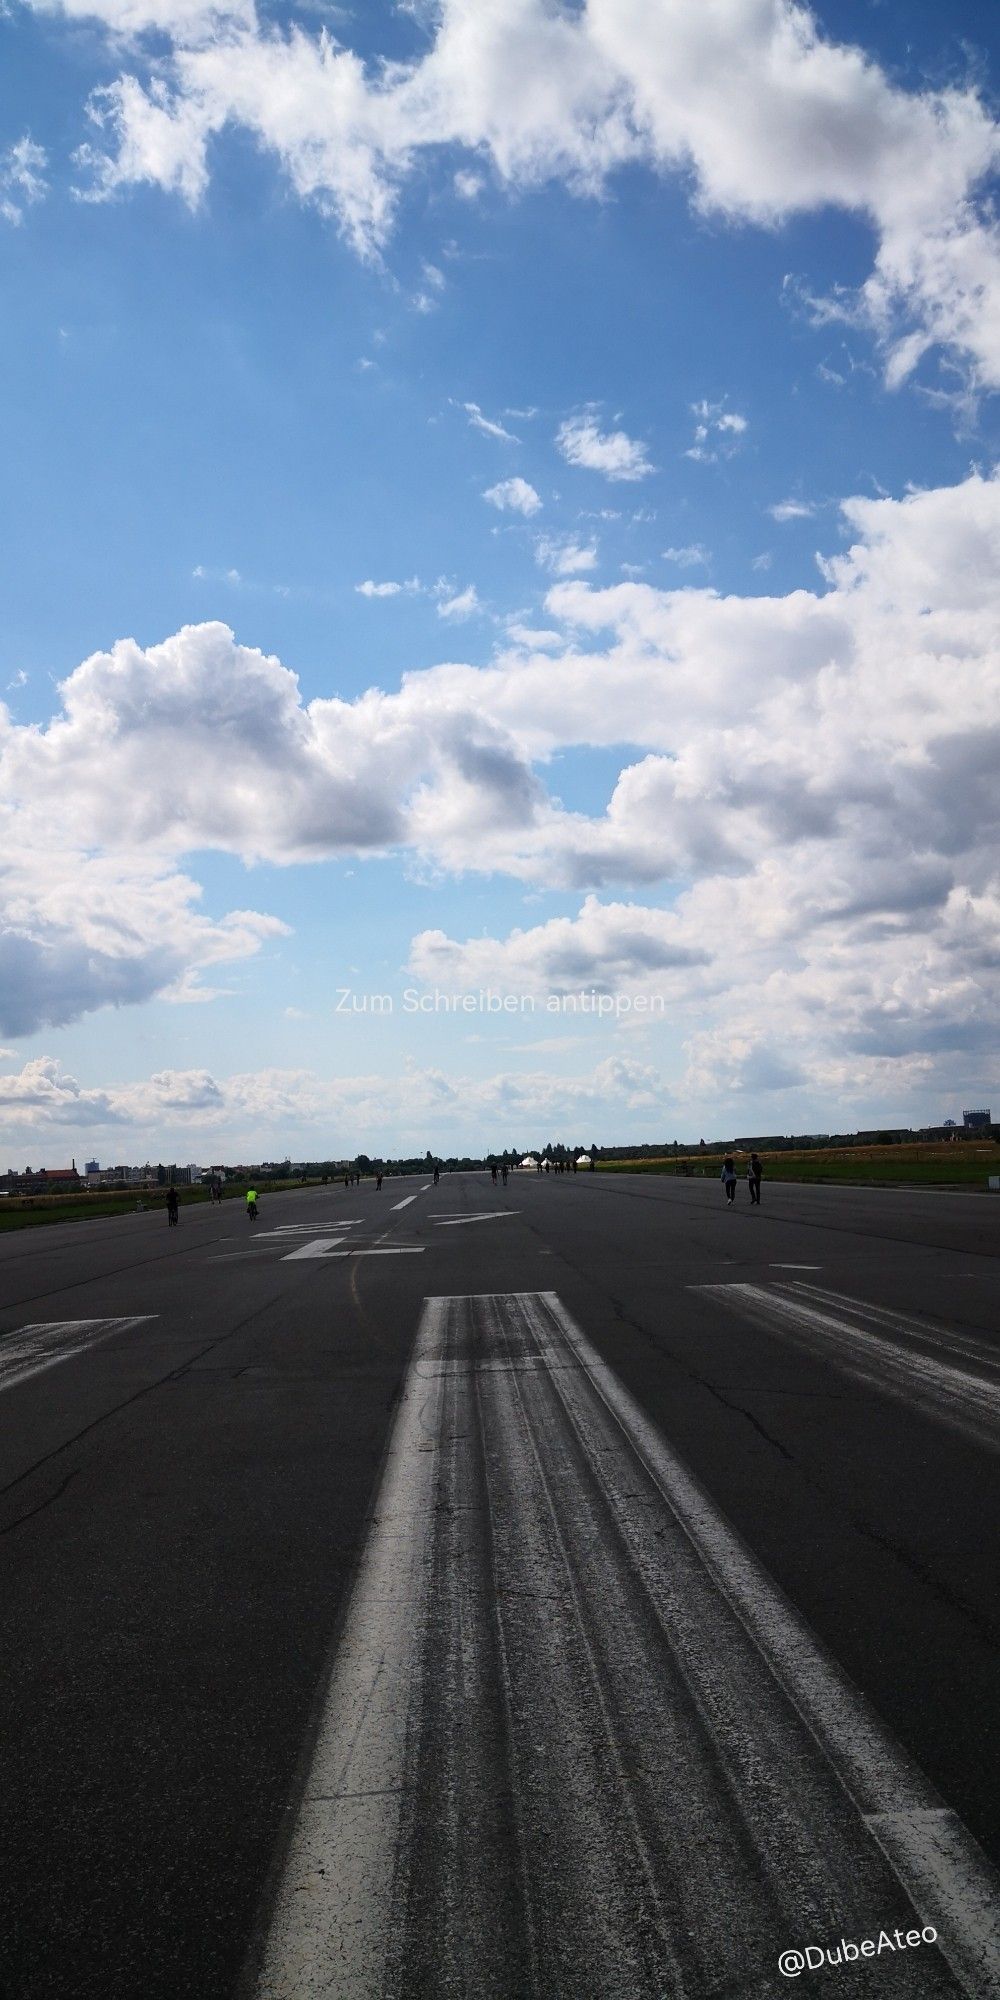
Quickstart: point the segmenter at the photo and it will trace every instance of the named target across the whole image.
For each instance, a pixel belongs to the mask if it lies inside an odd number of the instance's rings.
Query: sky
[[[841,0],[812,12],[783,0],[367,0],[357,7],[320,0],[0,0],[0,592],[0,1165],[393,1155],[932,1124],[1000,1098],[996,1004],[1000,902],[1000,224],[1000,16],[978,0]]]

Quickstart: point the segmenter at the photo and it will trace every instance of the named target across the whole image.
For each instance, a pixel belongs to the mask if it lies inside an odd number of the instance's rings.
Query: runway
[[[1000,1202],[765,1184],[763,1209],[726,1212],[720,1187],[646,1176],[468,1176],[271,1197],[252,1230],[236,1206],[184,1210],[176,1232],[157,1214],[11,1234],[0,1240],[0,1561],[10,1729],[4,1757],[0,1995],[313,2000],[316,1995],[717,1996],[786,1992],[779,1955],[812,1948],[802,1979],[846,1978],[862,1993],[1000,1995],[1000,1747],[997,1719]]]

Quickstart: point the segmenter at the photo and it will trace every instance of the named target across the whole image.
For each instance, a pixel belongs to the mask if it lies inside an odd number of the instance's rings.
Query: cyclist
[[[247,1191],[246,1200],[246,1206],[248,1218],[251,1222],[256,1218],[257,1210],[257,1194],[255,1189],[251,1189]]]

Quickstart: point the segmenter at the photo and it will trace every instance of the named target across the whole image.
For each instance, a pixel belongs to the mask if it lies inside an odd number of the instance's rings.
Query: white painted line
[[[29,1324],[0,1339],[0,1391],[8,1389],[91,1349],[105,1340],[159,1316],[144,1314],[123,1317],[83,1319]]]
[[[823,1269],[822,1265],[817,1264],[781,1263],[773,1263],[768,1267],[773,1269],[804,1270],[817,1271]]]
[[[280,1261],[290,1261],[320,1258],[327,1256],[341,1245],[343,1240],[341,1237],[331,1238],[318,1238],[286,1254]]]
[[[955,1813],[946,1808],[921,1770],[897,1742],[650,1421],[643,1410],[578,1329],[555,1294],[543,1294],[587,1376],[614,1416],[807,1726],[811,1730],[923,1920],[937,1928],[940,1949],[971,2000],[1000,1997],[1000,1882],[979,1846]],[[554,1372],[560,1394],[570,1400],[580,1392],[571,1369]]]
[[[480,1294],[436,1295],[432,1298],[425,1299],[425,1303],[452,1303],[458,1300],[467,1299],[471,1300],[492,1299],[500,1296],[506,1299],[518,1300],[535,1298],[539,1294],[532,1292],[519,1293],[515,1291],[499,1295],[492,1293]]]
[[[501,1218],[516,1213],[513,1211],[508,1211],[483,1212],[472,1215],[465,1215],[443,1219],[436,1219],[436,1226],[461,1226],[465,1224]]]
[[[317,1745],[274,1912],[258,1989],[259,2000],[324,2000],[324,1996],[382,1994],[393,1924],[396,1849],[401,1825],[409,1722],[417,1698],[436,1501],[444,1377],[424,1379],[422,1363],[439,1346],[444,1312],[437,1302],[426,1300],[391,1437],[385,1470],[327,1694]]]
[[[844,1373],[900,1403],[946,1423],[994,1452],[1000,1449],[1000,1353],[994,1345],[970,1335],[799,1282],[770,1286],[731,1282],[690,1288],[716,1295],[777,1336],[835,1363]]]
[[[317,1228],[322,1227],[341,1230],[358,1225],[361,1219],[355,1218],[341,1221],[332,1219],[324,1224],[317,1222],[311,1224],[285,1225],[270,1231],[254,1231],[254,1240],[259,1241],[277,1239],[286,1239],[298,1236],[314,1236]]]
[[[331,1251],[329,1256],[346,1258],[368,1256],[389,1256],[423,1254],[426,1246],[415,1245],[413,1246],[395,1246],[355,1249],[342,1249]]]
[[[280,1261],[289,1261],[340,1258],[379,1255],[423,1254],[424,1246],[395,1246],[383,1248],[365,1248],[343,1247],[343,1237],[318,1239],[286,1254]]]
[[[496,1842],[500,1812],[513,1814],[531,1965],[517,1992],[701,1992],[691,1916],[700,1914],[730,1954],[724,1990],[772,1991],[764,1961],[739,1960],[740,1936],[769,1935],[792,1912],[799,1923],[846,1888],[871,1899],[898,1881],[969,2000],[1000,2000],[1000,1884],[974,1840],[811,1631],[552,1293],[457,1295],[426,1300],[265,1946],[256,2000],[365,2000],[420,1990],[407,1959],[408,1934],[447,1966],[456,1991],[514,1991],[488,1975],[494,1880],[509,1865]],[[424,1801],[439,1800],[442,1865],[428,1864]],[[435,1903],[413,1912],[413,1881],[434,1887]],[[724,1906],[718,1864],[728,1855],[737,1869]],[[644,1954],[625,1981],[641,1915]],[[605,1634],[611,1603],[622,1620]]]
[[[405,1197],[400,1201],[392,1205],[394,1212],[404,1208],[417,1198],[416,1194]]]

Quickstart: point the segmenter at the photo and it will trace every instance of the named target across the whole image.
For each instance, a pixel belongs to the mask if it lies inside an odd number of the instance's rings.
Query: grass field
[[[766,1180],[857,1185],[906,1185],[987,1189],[989,1175],[1000,1175],[1000,1144],[992,1142],[943,1142],[836,1148],[819,1148],[761,1154]],[[598,1171],[675,1174],[689,1167],[696,1176],[719,1178],[723,1157],[698,1153],[643,1160],[599,1160]],[[740,1174],[745,1174],[748,1155],[737,1151],[733,1156]]]
[[[84,1193],[73,1195],[45,1195],[0,1197],[0,1231],[58,1222],[137,1213],[140,1205],[147,1212],[166,1209],[166,1187],[148,1191],[135,1190],[124,1193]],[[319,1184],[314,1178],[305,1183],[301,1180],[265,1183],[260,1189],[262,1203],[273,1193]],[[209,1198],[207,1189],[200,1187],[178,1187],[179,1205],[205,1204]],[[235,1184],[224,1188],[224,1199],[244,1198],[245,1188]]]

